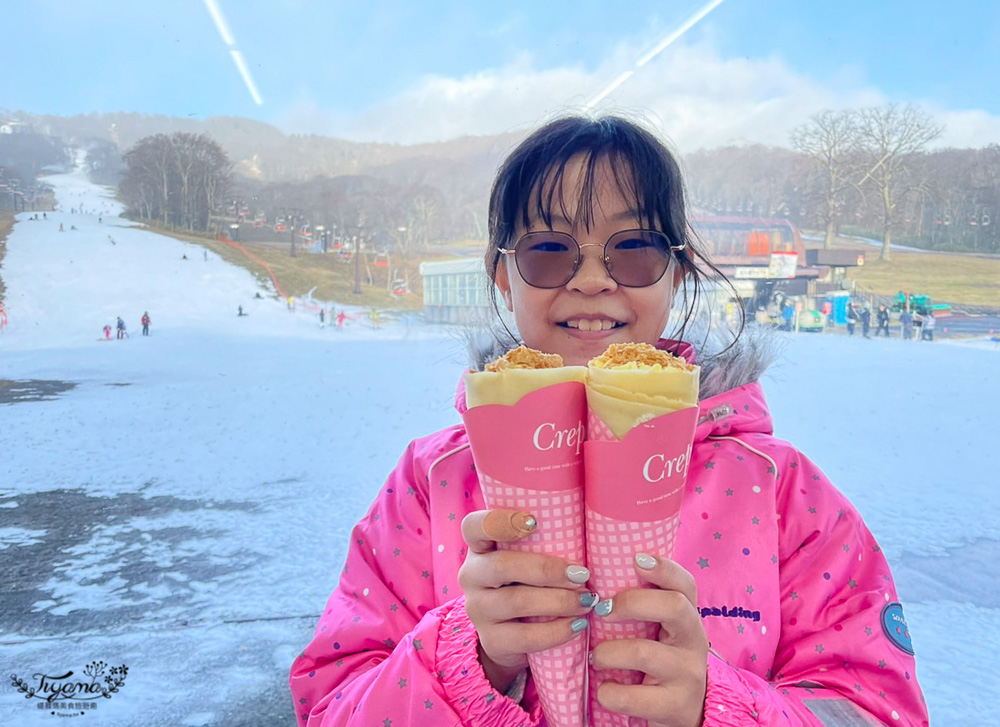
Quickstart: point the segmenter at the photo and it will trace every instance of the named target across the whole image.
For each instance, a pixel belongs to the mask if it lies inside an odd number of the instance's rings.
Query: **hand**
[[[611,613],[603,617],[609,621],[635,620],[660,623],[657,641],[642,639],[604,641],[594,649],[594,667],[598,669],[624,669],[641,671],[645,675],[641,685],[623,685],[611,682],[602,683],[598,691],[598,701],[607,709],[648,720],[650,727],[695,727],[702,724],[706,686],[708,642],[697,607],[697,591],[693,576],[672,560],[637,553],[635,570],[642,580],[655,585],[656,589],[640,588],[623,591],[612,599]]]
[[[552,648],[569,641],[576,633],[588,624],[583,618],[597,601],[597,596],[588,592],[583,585],[590,578],[587,569],[553,556],[497,549],[498,542],[519,540],[534,530],[534,519],[526,513],[506,510],[472,512],[462,520],[462,533],[468,548],[468,555],[459,572],[459,582],[466,597],[466,610],[479,635],[479,659],[494,689],[504,692],[520,671],[527,666],[527,654]],[[544,617],[544,621],[528,623],[524,619]],[[498,521],[502,527],[494,527]]]

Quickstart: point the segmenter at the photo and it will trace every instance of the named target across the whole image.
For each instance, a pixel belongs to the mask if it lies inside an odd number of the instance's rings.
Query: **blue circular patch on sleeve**
[[[904,616],[901,604],[897,602],[887,604],[882,610],[881,615],[882,630],[891,643],[905,653],[910,655],[914,654],[911,639],[906,620]]]

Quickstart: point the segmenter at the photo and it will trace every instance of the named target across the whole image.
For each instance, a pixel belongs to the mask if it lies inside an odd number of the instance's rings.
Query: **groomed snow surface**
[[[119,204],[76,172],[48,179],[57,189],[58,210],[35,222],[22,212],[9,238],[2,270],[9,323],[0,336],[0,380],[43,381],[1,394],[0,451],[0,633],[5,682],[0,691],[0,725],[51,725],[60,719],[16,692],[7,675],[80,673],[93,660],[129,667],[123,687],[77,723],[103,726],[296,725],[285,681],[290,663],[306,642],[337,579],[352,525],[362,514],[410,439],[458,421],[451,398],[466,357],[455,331],[400,317],[375,330],[365,312],[330,303],[354,316],[343,330],[319,326],[315,312],[301,301],[294,312],[256,284],[251,275],[190,244],[148,232],[119,218]],[[921,343],[805,334],[793,337],[764,381],[779,435],[791,440],[819,464],[860,509],[893,565],[918,657],[918,673],[935,726],[997,724],[997,655],[1000,651],[1000,450],[995,419],[1000,408],[1000,349],[990,341]],[[128,324],[128,340],[99,341],[118,315]],[[139,319],[148,310],[152,335],[141,337]]]

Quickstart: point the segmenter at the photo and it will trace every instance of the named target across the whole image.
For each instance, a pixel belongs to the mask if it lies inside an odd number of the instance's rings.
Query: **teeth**
[[[566,325],[571,328],[575,328],[584,331],[610,330],[616,326],[616,322],[609,320],[600,320],[574,319],[566,322]]]

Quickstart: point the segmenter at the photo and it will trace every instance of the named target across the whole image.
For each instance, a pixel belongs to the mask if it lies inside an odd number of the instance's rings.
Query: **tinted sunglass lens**
[[[617,233],[609,240],[606,249],[610,274],[619,284],[628,287],[645,287],[654,284],[660,280],[667,268],[671,253],[668,239],[662,234],[654,231],[635,230]]]
[[[518,241],[515,248],[515,260],[519,273],[526,283],[534,287],[545,288],[554,288],[563,286],[570,280],[575,272],[579,249],[572,237],[564,233],[552,232],[539,232],[524,234]]]

